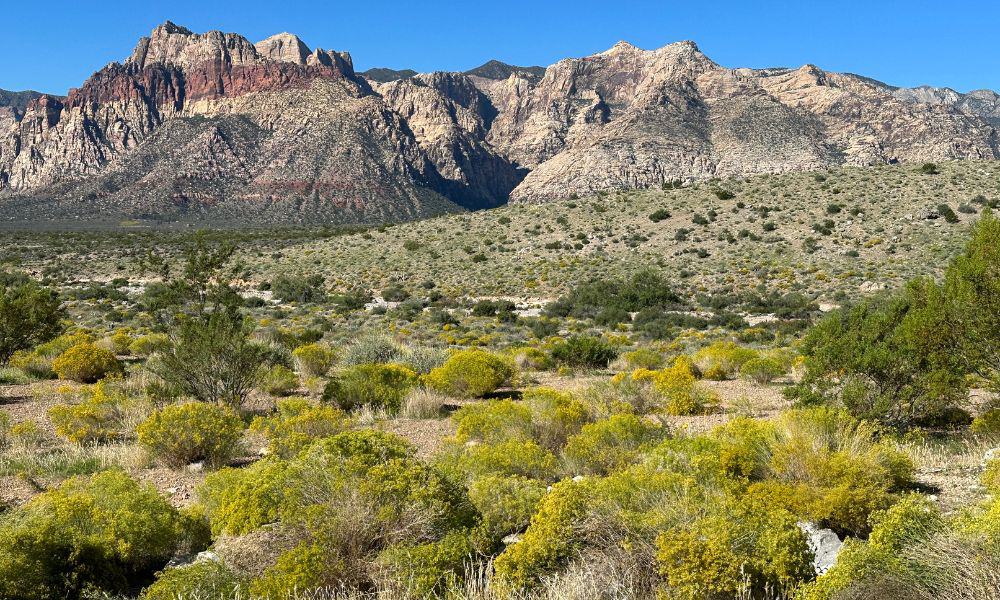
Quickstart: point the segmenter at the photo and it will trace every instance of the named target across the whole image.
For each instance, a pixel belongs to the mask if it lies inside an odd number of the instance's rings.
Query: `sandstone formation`
[[[822,168],[838,164],[858,165],[999,157],[1000,96],[986,90],[963,95],[943,88],[898,89],[857,75],[829,73],[809,64],[798,69],[727,69],[714,63],[689,41],[646,52],[624,42],[594,56],[563,60],[547,68],[514,66],[494,61],[464,73],[419,73],[382,69],[356,74],[349,53],[310,48],[295,36],[284,32],[254,44],[240,35],[218,32],[197,34],[168,22],[140,41],[127,59],[107,66],[65,97],[0,94],[0,210],[7,220],[192,219],[232,222],[383,222],[499,205],[508,201],[537,201],[596,191],[652,187],[679,180]]]

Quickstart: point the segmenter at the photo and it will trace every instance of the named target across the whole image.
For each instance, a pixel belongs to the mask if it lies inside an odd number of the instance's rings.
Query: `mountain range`
[[[104,67],[65,97],[28,92],[0,92],[0,219],[9,222],[83,222],[130,219],[248,224],[327,222],[390,222],[464,210],[719,177],[818,169],[834,166],[1000,158],[1000,95],[986,90],[962,94],[946,88],[897,88],[859,75],[827,72],[817,67],[754,69],[721,67],[688,41],[649,51],[622,42],[597,55],[562,60],[546,68],[511,66],[495,60],[465,73],[380,69],[357,73],[349,53],[311,48],[287,32],[253,43],[241,35],[214,31],[198,34],[168,21],[140,40],[127,59]]]

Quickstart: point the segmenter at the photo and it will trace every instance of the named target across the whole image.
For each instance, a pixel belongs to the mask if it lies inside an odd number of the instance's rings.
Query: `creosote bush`
[[[197,402],[186,402],[168,406],[152,413],[137,429],[138,441],[149,450],[153,457],[172,467],[178,467],[203,460],[211,465],[223,465],[237,454],[244,427],[239,415],[231,408]]]
[[[380,408],[387,410],[391,414],[398,413],[406,396],[420,382],[417,374],[407,367],[396,364],[368,364],[349,367],[330,379],[323,392],[323,401],[334,403],[343,410],[350,411],[361,407]]]

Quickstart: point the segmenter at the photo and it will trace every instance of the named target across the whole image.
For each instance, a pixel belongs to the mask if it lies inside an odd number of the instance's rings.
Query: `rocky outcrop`
[[[691,42],[682,42],[649,52],[622,42],[602,54],[557,62],[537,83],[515,74],[503,83],[482,86],[500,113],[487,137],[494,146],[532,171],[511,195],[513,201],[531,201],[606,190],[658,186],[668,181],[811,169],[837,164],[865,165],[932,160],[998,158],[997,134],[986,121],[951,107],[922,105],[900,100],[888,86],[856,76],[828,73],[810,64],[799,69],[726,69],[712,62]]]
[[[939,88],[927,86],[923,86],[915,88],[899,88],[894,90],[894,96],[906,102],[948,106],[969,115],[981,117],[995,127],[1000,127],[1000,94],[991,90],[976,90],[963,94],[948,88]]]
[[[6,216],[90,218],[109,215],[283,221],[383,221],[419,217],[451,210],[490,207],[509,201],[537,201],[599,191],[654,187],[673,181],[822,168],[833,165],[999,158],[1000,95],[990,92],[959,93],[937,88],[899,89],[855,75],[831,73],[809,64],[798,69],[731,69],[718,66],[689,41],[647,51],[623,42],[594,56],[563,60],[549,67],[518,67],[494,61],[465,73],[416,74],[410,71],[373,70],[358,76],[349,53],[310,48],[288,32],[254,43],[239,35],[214,31],[200,34],[167,22],[140,41],[126,60],[106,66],[64,99],[36,94],[17,103],[0,94],[0,192]]]
[[[377,87],[378,91],[392,108],[405,120],[417,141],[446,182],[445,194],[466,206],[476,208],[495,207],[506,202],[509,194],[523,178],[526,170],[518,168],[491,146],[486,137],[496,113],[490,101],[466,75],[439,72],[391,82]]]
[[[349,54],[308,48],[293,36],[278,35],[256,45],[238,35],[213,32],[199,35],[167,22],[141,41],[126,61],[106,66],[62,102],[49,96],[37,99],[20,119],[0,118],[7,134],[0,149],[0,190],[19,197],[11,204],[38,218],[86,218],[105,214],[166,218],[209,213],[223,219],[293,221],[394,221],[456,210],[460,207],[440,194],[446,186],[404,122],[354,71]]]

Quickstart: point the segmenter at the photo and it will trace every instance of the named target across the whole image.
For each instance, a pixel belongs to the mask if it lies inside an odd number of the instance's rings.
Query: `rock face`
[[[975,90],[963,95],[949,88],[938,88],[926,86],[915,88],[901,88],[894,90],[894,96],[908,102],[935,105],[943,105],[957,110],[968,115],[981,117],[995,127],[1000,127],[1000,95],[991,90]]]
[[[547,68],[510,66],[495,60],[465,73],[418,73],[377,69],[358,76],[348,53],[309,48],[293,34],[281,33],[255,44],[240,35],[218,32],[199,34],[167,22],[142,39],[124,62],[110,64],[64,98],[42,95],[0,95],[0,210],[9,219],[80,219],[138,217],[157,219],[217,219],[228,222],[390,221],[517,201],[537,201],[597,191],[649,187],[677,180],[820,168],[830,165],[998,158],[999,96],[989,91],[961,94],[937,88],[898,89],[859,76],[825,72],[811,65],[796,69],[724,69],[686,41],[648,52],[622,42],[598,55],[561,61]]]

